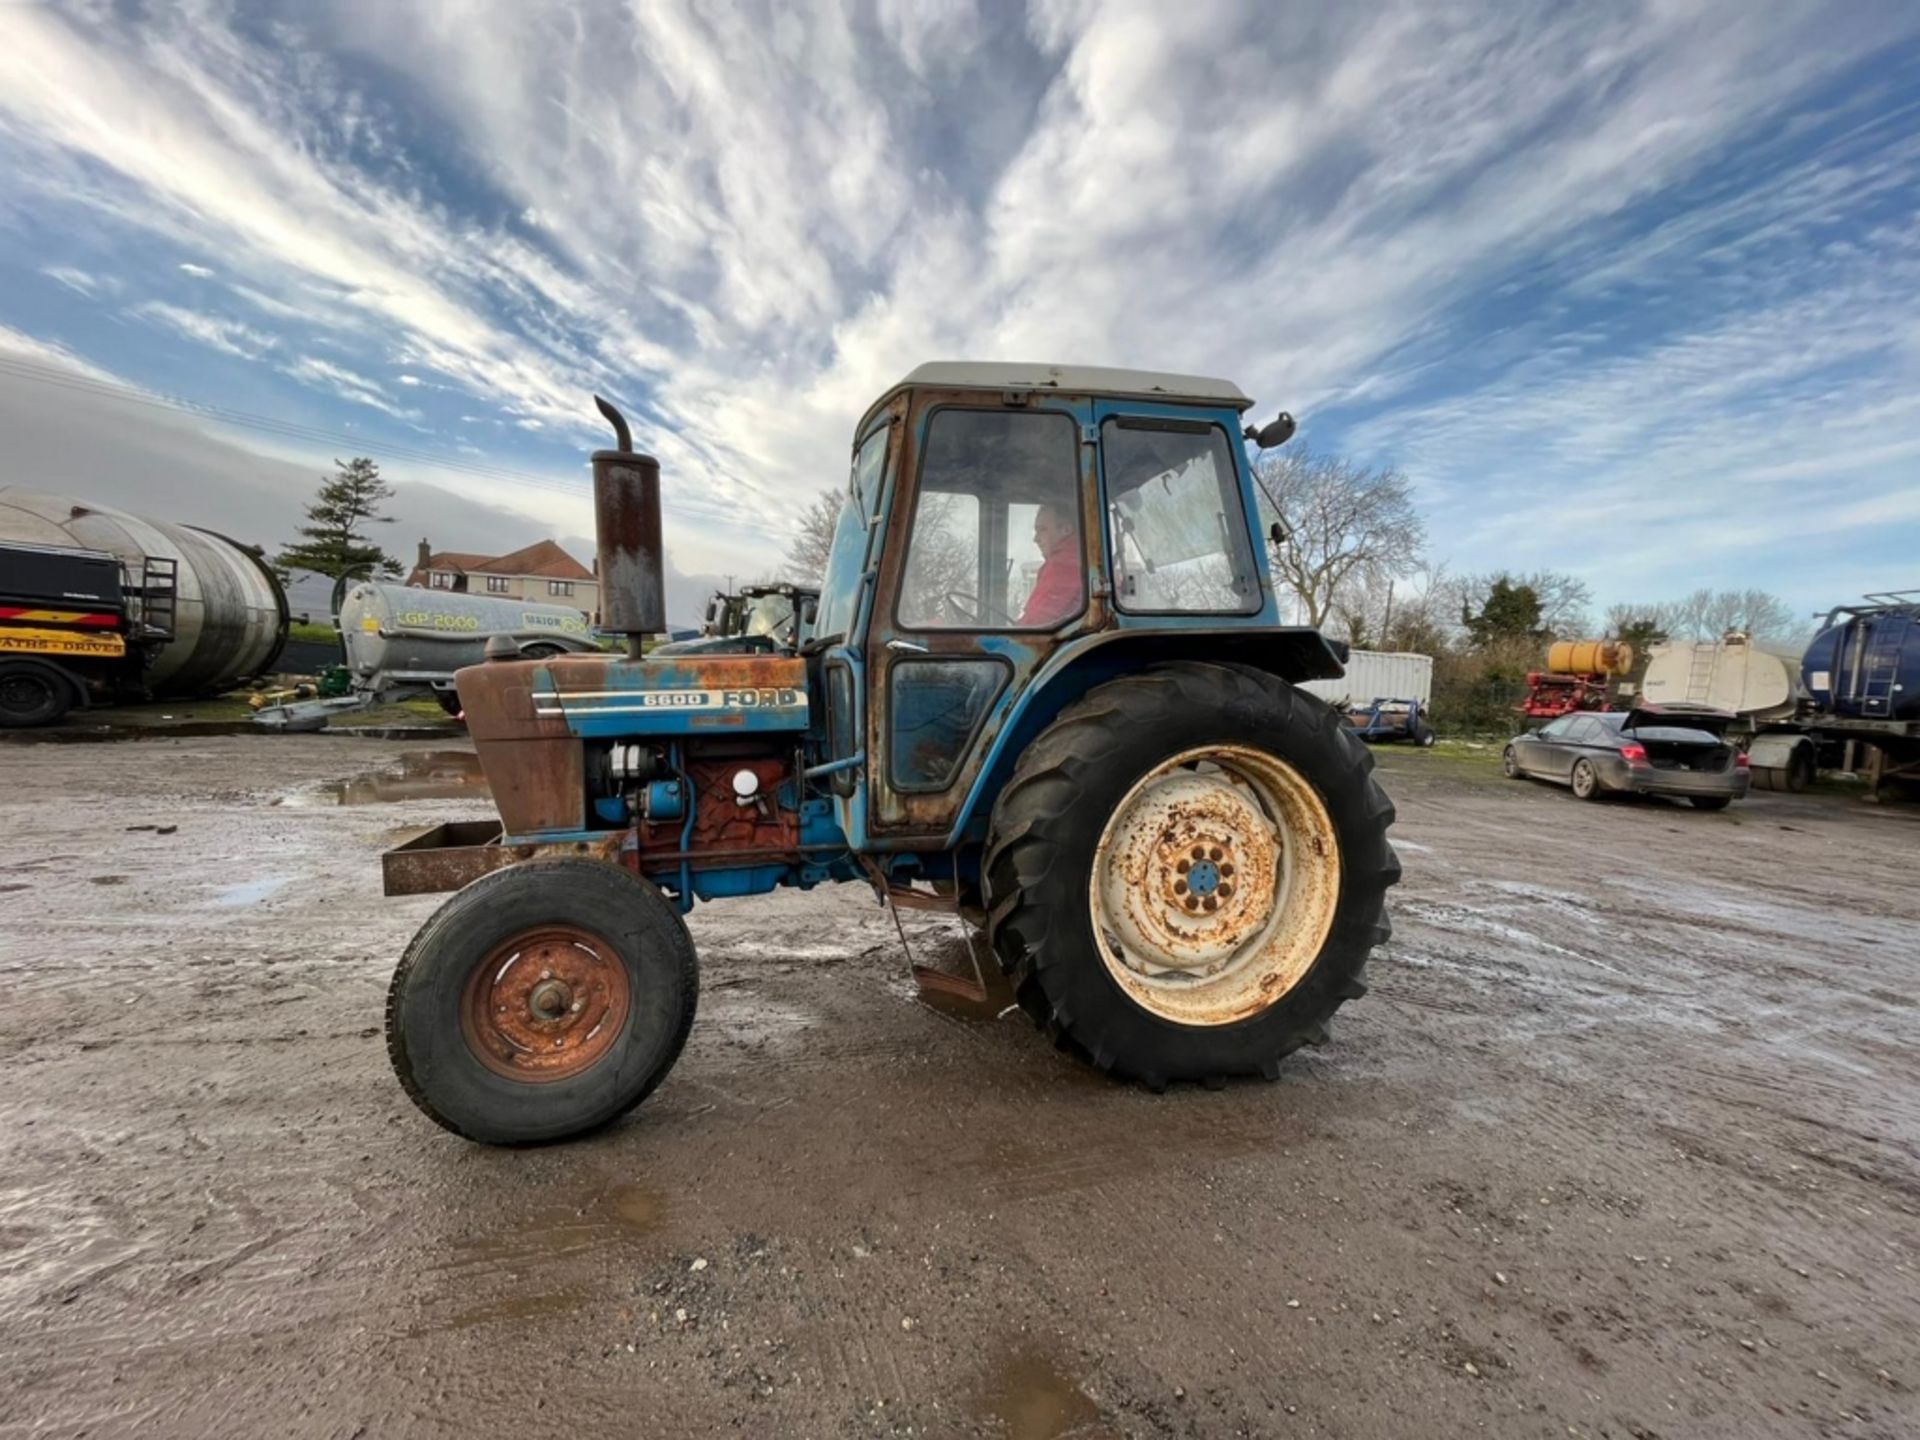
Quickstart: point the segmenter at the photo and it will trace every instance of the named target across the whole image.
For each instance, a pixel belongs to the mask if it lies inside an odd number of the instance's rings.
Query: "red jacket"
[[[1022,627],[1052,627],[1077,614],[1083,605],[1083,579],[1080,560],[1078,534],[1070,533],[1062,538],[1047,552],[1019,621]]]

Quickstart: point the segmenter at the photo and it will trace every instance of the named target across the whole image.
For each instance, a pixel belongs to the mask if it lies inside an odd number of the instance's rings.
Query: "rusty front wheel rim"
[[[599,936],[577,926],[549,925],[519,933],[494,948],[472,971],[462,992],[461,1029],[470,1052],[492,1072],[523,1083],[549,1083],[577,1076],[604,1059],[624,1031],[632,1002],[627,967],[616,951]]]
[[[1196,747],[1162,762],[1134,785],[1115,808],[1101,834],[1090,879],[1090,903],[1096,943],[1109,974],[1131,998],[1156,1016],[1188,1026],[1222,1026],[1255,1016],[1287,996],[1312,968],[1331,928],[1341,886],[1338,837],[1319,793],[1294,766],[1253,746]]]

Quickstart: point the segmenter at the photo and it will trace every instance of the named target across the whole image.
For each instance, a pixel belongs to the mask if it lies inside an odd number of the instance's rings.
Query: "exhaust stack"
[[[599,562],[601,629],[626,636],[629,658],[640,658],[642,637],[666,632],[664,592],[664,548],[660,509],[660,470],[656,458],[633,452],[629,427],[617,408],[597,395],[594,403],[614,428],[617,449],[597,451],[591,456]]]

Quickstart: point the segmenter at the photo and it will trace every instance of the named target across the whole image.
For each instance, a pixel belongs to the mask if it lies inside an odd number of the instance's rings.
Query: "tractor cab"
[[[851,763],[836,787],[856,843],[956,845],[984,834],[986,800],[1018,746],[1091,682],[1156,657],[1214,652],[1304,678],[1340,674],[1339,663],[1317,632],[1282,628],[1268,577],[1241,417],[1253,402],[1229,381],[1089,367],[943,363],[920,366],[874,404],[857,428],[848,482],[813,628],[828,719],[826,761]],[[1288,420],[1262,433],[1270,445],[1292,430]]]
[[[1277,1073],[1282,1055],[1325,1038],[1326,1017],[1361,992],[1365,957],[1387,934],[1383,896],[1399,872],[1385,835],[1393,809],[1370,778],[1371,758],[1335,712],[1293,682],[1341,675],[1337,653],[1315,630],[1282,625],[1269,583],[1248,449],[1285,442],[1291,418],[1247,429],[1248,396],[1224,380],[1100,368],[968,363],[922,365],[877,400],[854,429],[849,475],[816,607],[791,633],[725,635],[650,649],[665,626],[659,464],[634,450],[623,418],[602,400],[617,446],[593,455],[603,632],[626,637],[626,652],[525,659],[505,645],[455,678],[501,825],[439,827],[386,856],[389,894],[459,888],[401,960],[389,1003],[389,1047],[406,1090],[440,1124],[477,1140],[532,1141],[588,1130],[638,1103],[673,1063],[692,1021],[698,969],[682,914],[697,902],[846,880],[869,883],[885,904],[945,909],[984,931],[1011,993],[1063,1048],[1148,1085]]]

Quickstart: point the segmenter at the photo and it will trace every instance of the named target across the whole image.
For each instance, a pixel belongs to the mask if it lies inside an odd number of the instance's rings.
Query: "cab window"
[[[1082,614],[1086,606],[1086,569],[1080,523],[1078,425],[1070,415],[1058,411],[945,409],[937,410],[929,420],[897,618],[905,629],[1052,630]]]
[[[838,517],[824,573],[821,595],[813,629],[821,637],[846,636],[860,598],[859,578],[865,569],[871,522],[877,508],[884,478],[890,427],[885,425],[875,430],[858,448],[853,458],[847,492]]]
[[[1139,613],[1253,613],[1261,604],[1240,488],[1227,436],[1219,426],[1203,422],[1115,416],[1102,424],[1102,442],[1109,534],[1115,574],[1115,601],[1121,610]]]

